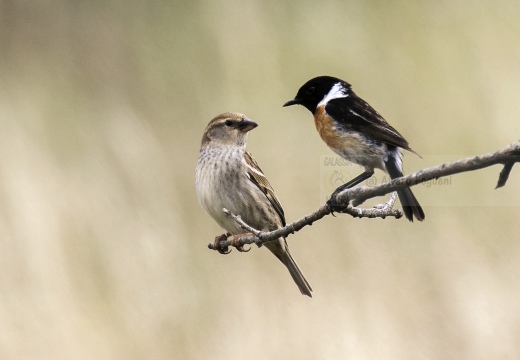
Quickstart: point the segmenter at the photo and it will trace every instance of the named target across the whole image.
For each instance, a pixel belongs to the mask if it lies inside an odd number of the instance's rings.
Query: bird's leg
[[[365,180],[369,178],[374,174],[374,170],[369,170],[371,171],[366,171],[359,175],[354,178],[348,182],[338,187],[333,193],[330,198],[327,202],[327,205],[332,208],[340,208],[335,211],[341,212],[341,208],[345,208],[345,205],[338,204],[338,203],[336,198],[338,194],[344,190],[351,188],[357,185]]]
[[[334,192],[331,197],[334,197],[342,191],[346,189],[351,188],[357,185],[367,179],[374,175],[374,171],[372,170],[370,171],[366,171],[359,175],[343,185],[339,186]]]
[[[220,236],[215,237],[214,243],[213,245],[215,250],[216,250],[221,254],[228,254],[232,251],[227,247],[229,246],[221,247],[220,242],[220,241],[224,241],[232,234],[228,233],[225,233],[227,234],[218,235]]]
[[[248,252],[252,249],[250,247],[246,250],[243,245],[240,242],[242,239],[251,235],[251,233],[244,233],[246,234],[241,234],[235,235],[231,241],[231,246],[235,247],[239,252]]]

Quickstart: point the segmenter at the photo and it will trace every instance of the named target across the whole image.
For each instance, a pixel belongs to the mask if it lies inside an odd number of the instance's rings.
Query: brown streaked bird
[[[310,80],[299,89],[295,98],[285,103],[283,106],[302,105],[310,111],[314,116],[315,125],[323,141],[338,155],[365,168],[364,172],[335,190],[327,204],[333,208],[337,204],[336,195],[343,190],[354,186],[371,177],[374,173],[374,169],[378,168],[389,174],[392,179],[402,177],[402,149],[418,155],[409,145],[402,135],[396,130],[374,109],[366,102],[355,94],[350,84],[338,78],[327,76],[320,76]],[[424,220],[425,213],[409,187],[397,191],[406,218],[411,222],[415,218],[420,221]]]
[[[222,211],[223,207],[242,218],[247,224],[261,231],[273,231],[286,225],[283,209],[272,187],[251,154],[245,149],[248,132],[259,125],[240,113],[224,113],[211,120],[205,130],[202,140],[201,147],[196,169],[196,177],[195,182],[198,201],[208,214],[224,229],[230,234],[235,235],[247,233]],[[312,289],[289,252],[285,238],[281,238],[264,244],[286,267],[302,294],[312,297]]]

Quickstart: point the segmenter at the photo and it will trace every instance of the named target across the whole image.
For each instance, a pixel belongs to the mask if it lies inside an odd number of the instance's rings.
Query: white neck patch
[[[345,98],[349,96],[346,94],[346,90],[340,82],[339,82],[335,84],[334,85],[331,89],[324,97],[320,102],[318,105],[318,107],[322,105],[325,105],[331,100],[339,98]]]

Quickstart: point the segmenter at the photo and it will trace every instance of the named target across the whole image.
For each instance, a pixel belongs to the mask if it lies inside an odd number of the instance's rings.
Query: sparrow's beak
[[[288,101],[282,106],[285,107],[293,105],[300,104],[300,101],[299,100],[295,98],[295,99]]]
[[[247,132],[257,127],[258,125],[257,123],[252,120],[247,118],[248,117],[244,117],[243,120],[237,126],[238,129],[243,132]]]

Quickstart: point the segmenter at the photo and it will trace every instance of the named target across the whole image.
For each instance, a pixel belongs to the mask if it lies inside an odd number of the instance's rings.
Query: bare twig
[[[255,229],[247,224],[242,220],[240,215],[236,215],[232,213],[228,210],[228,209],[224,208],[222,210],[225,214],[233,219],[241,228],[258,237],[262,234],[262,232],[256,229]]]
[[[285,237],[298,231],[305,226],[309,225],[327,215],[332,213],[331,209],[325,205],[313,213],[293,223],[289,224],[282,228],[269,232],[263,232],[255,229],[243,221],[241,217],[232,213],[227,209],[223,209],[224,213],[231,218],[243,229],[248,231],[249,235],[241,234],[239,239],[223,240],[219,242],[219,248],[224,249],[229,246],[241,245],[241,246],[254,243],[260,246],[264,243],[270,241],[275,240],[281,237]],[[350,216],[360,218],[364,217],[371,218],[379,217],[384,219],[388,216],[398,218],[402,217],[402,211],[393,208],[397,195],[395,191],[386,203],[374,206],[373,208],[357,208],[349,204],[340,212],[352,215]],[[214,250],[218,250],[214,243],[209,243],[208,247]]]
[[[269,232],[263,232],[256,230],[253,232],[247,228],[253,229],[249,225],[245,224],[241,218],[228,211],[224,212],[238,223],[237,224],[251,233],[249,236],[242,236],[239,243],[243,245],[255,243],[260,246],[265,242],[275,240],[281,237],[286,237],[290,234],[295,233],[305,226],[309,225],[318,220],[331,213],[331,212],[328,206],[321,206],[318,210],[311,214],[282,228]],[[224,241],[220,241],[219,246],[223,248],[234,245],[231,239]],[[211,243],[207,246],[211,249],[216,250],[217,248]]]
[[[340,203],[352,201],[354,205],[360,204],[366,200],[374,197],[381,196],[394,191],[416,185],[426,181],[465,172],[477,170],[497,164],[504,164],[507,168],[509,164],[513,164],[520,161],[520,141],[496,152],[464,159],[441,165],[424,169],[410,175],[393,180],[391,182],[371,187],[359,187],[345,190],[338,194],[337,199]],[[503,177],[504,169],[499,180],[499,185],[504,186],[508,176]],[[505,172],[508,175],[510,170]],[[501,184],[500,180],[505,182]]]
[[[364,208],[356,207],[357,205],[354,206],[348,203],[344,204],[345,208],[341,208],[341,203],[339,203],[340,211],[334,210],[334,211],[342,213],[348,214],[355,218],[380,218],[384,219],[389,216],[390,217],[394,217],[397,219],[401,218],[403,214],[401,210],[393,209],[397,196],[397,192],[392,192],[390,198],[386,203],[382,204],[378,204],[371,208]]]
[[[396,179],[388,183],[370,187],[364,186],[345,190],[338,194],[336,200],[346,206],[341,212],[349,214],[354,217],[383,218],[391,216],[399,219],[402,215],[401,211],[393,209],[395,201],[395,193],[387,203],[373,208],[359,208],[355,206],[371,198],[395,192],[397,190],[410,187],[430,180],[465,172],[477,170],[497,164],[503,164],[504,167],[499,176],[497,188],[504,186],[515,163],[520,162],[520,141],[496,152],[464,159],[441,165],[424,169],[413,174]],[[259,247],[265,242],[288,236],[332,213],[330,207],[324,205],[314,212],[294,222],[274,231],[265,232],[255,229],[244,222],[239,215],[233,214],[224,208],[224,212],[229,216],[242,228],[250,233],[246,236],[242,234],[239,241],[234,243],[228,239],[219,242],[219,248],[256,243]],[[209,249],[218,250],[214,244],[208,244]]]

